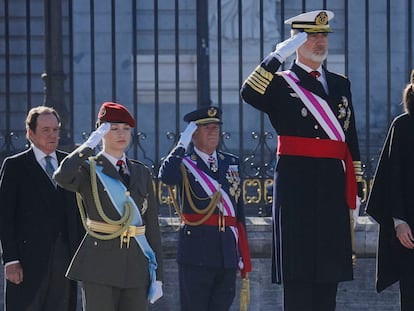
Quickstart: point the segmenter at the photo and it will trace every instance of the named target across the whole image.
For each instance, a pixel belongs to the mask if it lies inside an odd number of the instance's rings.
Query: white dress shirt
[[[210,155],[204,152],[203,152],[194,146],[194,150],[205,163],[208,166],[206,167],[210,167],[210,162],[208,160],[209,157],[212,156],[215,160],[216,165],[218,163],[217,159],[217,155],[216,151],[215,151]]]
[[[101,154],[107,158],[113,165],[117,170],[118,172],[119,167],[117,166],[117,162],[118,160],[122,160],[123,161],[125,165],[124,169],[124,173],[130,175],[130,174],[127,163],[126,159],[126,155],[124,153],[121,158],[121,159],[116,158],[104,151],[102,151]]]
[[[321,65],[315,70],[317,71],[321,74],[320,75],[318,78],[316,78],[322,85],[327,95],[328,93],[329,95],[329,91],[328,87],[324,70],[322,69],[322,65]],[[311,71],[315,71],[311,68],[302,63],[298,60],[296,58],[295,62],[296,64],[307,72],[310,73]]]

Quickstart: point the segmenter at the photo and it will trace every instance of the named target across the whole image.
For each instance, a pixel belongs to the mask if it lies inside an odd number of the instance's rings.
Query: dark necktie
[[[318,71],[315,70],[308,73],[317,81],[318,87],[320,87],[320,91],[323,93],[327,94],[327,91],[321,81],[318,79],[321,75],[322,74]]]
[[[321,75],[319,71],[313,70],[315,71],[312,71],[309,73],[312,77],[316,79],[320,77],[320,75]]]
[[[54,168],[52,162],[51,163],[52,157],[50,155],[46,155],[48,156],[45,156],[46,163],[45,170],[49,177],[53,183],[55,185],[56,185],[54,180],[53,179],[53,174],[55,169]]]
[[[119,167],[118,171],[123,180],[125,185],[128,186],[129,184],[129,176],[125,171],[125,164],[123,160],[118,160],[116,164]]]
[[[50,155],[46,155],[48,156],[45,156],[46,164],[45,169],[50,178],[52,178],[54,172],[54,168],[51,161],[52,157]]]

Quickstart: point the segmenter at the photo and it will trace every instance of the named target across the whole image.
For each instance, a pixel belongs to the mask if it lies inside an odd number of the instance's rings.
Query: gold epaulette
[[[249,76],[245,81],[245,83],[249,85],[254,90],[262,95],[264,94],[268,86],[274,77],[272,73],[266,70],[262,67],[260,65],[256,67],[256,68]]]

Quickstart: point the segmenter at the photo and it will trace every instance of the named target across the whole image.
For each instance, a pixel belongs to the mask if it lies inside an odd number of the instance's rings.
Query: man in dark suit
[[[180,230],[177,257],[179,268],[179,278],[181,311],[222,311],[229,310],[235,296],[235,283],[237,270],[241,271],[242,277],[247,283],[247,272],[251,271],[250,255],[247,242],[241,182],[239,171],[239,161],[236,156],[217,150],[220,137],[221,111],[218,107],[210,106],[193,111],[184,116],[184,121],[189,123],[176,146],[167,157],[160,168],[159,176],[166,185],[177,185],[179,189],[178,193],[180,197],[181,209],[176,205],[182,220],[182,225]],[[192,139],[195,148],[185,154],[187,148]]]
[[[87,233],[73,259],[67,273],[69,278],[82,281],[82,285],[85,311],[143,311],[148,309],[148,301],[153,303],[162,296],[162,253],[161,238],[158,220],[158,209],[155,200],[151,173],[143,163],[127,158],[125,152],[131,141],[131,130],[135,125],[135,120],[126,108],[119,103],[105,102],[98,112],[97,130],[92,133],[88,140],[66,157],[54,174],[55,179],[63,188],[79,193],[81,215]],[[94,149],[103,140],[103,150],[93,157]]]
[[[4,275],[6,279],[5,304],[6,310],[15,311],[54,311],[58,310],[67,311],[76,310],[77,301],[76,297],[77,289],[76,283],[65,278],[65,272],[82,236],[83,231],[76,207],[75,195],[56,185],[51,178],[51,174],[66,154],[56,150],[59,141],[60,117],[53,108],[41,106],[30,109],[26,121],[27,138],[31,143],[30,149],[5,159],[1,169],[0,190],[0,234],[2,249],[3,263],[5,267]]]
[[[274,245],[273,250],[273,282],[284,284],[284,305],[288,311],[303,310],[335,310],[338,282],[353,279],[350,219],[350,209],[355,209],[358,202],[356,176],[361,180],[361,164],[349,81],[346,77],[328,71],[322,64],[328,54],[328,34],[331,30],[328,21],[335,15],[331,11],[319,10],[298,15],[284,22],[292,27],[290,38],[277,45],[275,51],[268,55],[243,83],[241,97],[250,105],[267,114],[271,123],[278,134],[278,160],[275,171],[273,210]],[[289,71],[277,71],[281,64],[296,51],[296,57]]]

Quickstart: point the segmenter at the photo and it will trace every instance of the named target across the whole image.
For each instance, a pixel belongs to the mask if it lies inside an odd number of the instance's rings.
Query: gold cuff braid
[[[357,183],[358,182],[362,182],[363,178],[362,177],[363,175],[361,161],[353,161],[354,169]]]

